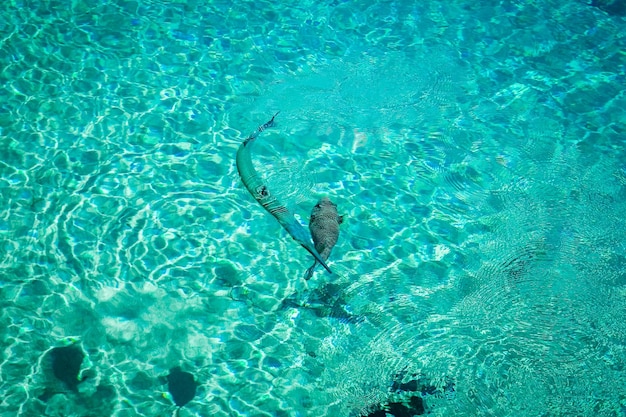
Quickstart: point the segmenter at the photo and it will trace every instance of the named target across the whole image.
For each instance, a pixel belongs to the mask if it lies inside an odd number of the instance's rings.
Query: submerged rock
[[[85,356],[81,348],[75,345],[53,348],[48,352],[52,360],[52,370],[55,377],[65,383],[66,386],[71,390],[77,393],[77,387],[80,382],[79,375],[82,363]]]
[[[600,9],[604,11],[610,15],[617,16],[626,16],[626,1],[622,0],[592,0],[591,5]]]
[[[175,367],[170,370],[168,377],[167,375],[168,390],[171,395],[177,407],[182,407],[191,401],[195,397],[197,385],[193,375],[190,373],[182,371],[180,367]]]

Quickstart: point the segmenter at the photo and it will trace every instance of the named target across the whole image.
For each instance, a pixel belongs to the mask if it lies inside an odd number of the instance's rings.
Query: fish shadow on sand
[[[303,294],[295,293],[282,302],[281,309],[294,308],[310,311],[318,317],[335,319],[343,323],[359,323],[363,321],[364,317],[352,313],[347,310],[347,302],[344,293],[349,284],[326,283]]]
[[[421,377],[416,374],[411,375],[410,379],[405,382],[401,382],[406,379],[406,371],[403,370],[395,374],[393,381],[389,389],[389,400],[378,404],[370,408],[367,412],[358,414],[361,417],[412,417],[416,415],[423,415],[427,413],[427,409],[424,399],[430,396],[445,396],[449,397],[453,395],[455,391],[455,384],[450,380],[443,388],[438,388],[428,381],[425,377]]]

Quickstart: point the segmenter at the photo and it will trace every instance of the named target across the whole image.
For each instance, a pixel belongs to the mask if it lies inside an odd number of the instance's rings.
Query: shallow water
[[[626,161],[624,109],[626,105],[626,19],[580,1],[496,2],[331,1],[274,3],[265,1],[7,1],[0,5],[0,380],[1,416],[146,416],[171,414],[175,408],[165,378],[174,366],[193,374],[199,385],[195,399],[183,407],[180,416],[356,416],[408,393],[389,393],[396,375],[423,380],[425,409],[435,416],[626,416]],[[279,110],[276,126],[260,134],[252,157],[270,187],[305,224],[316,200],[329,195],[344,217],[339,241],[330,258],[331,276],[320,269],[308,283],[302,279],[312,260],[243,189],[233,161],[241,141]],[[77,393],[53,376],[49,351],[72,343],[85,351]]]

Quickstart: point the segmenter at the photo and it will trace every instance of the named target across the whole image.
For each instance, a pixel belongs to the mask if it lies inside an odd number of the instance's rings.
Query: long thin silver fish
[[[251,158],[251,147],[255,140],[261,132],[270,127],[274,126],[274,119],[278,113],[278,111],[269,121],[259,127],[245,139],[238,149],[236,157],[236,164],[241,179],[244,185],[250,193],[260,205],[276,218],[281,225],[292,237],[297,242],[302,246],[330,273],[332,272],[313,245],[307,232],[290,211],[274,196],[263,182],[253,166]]]

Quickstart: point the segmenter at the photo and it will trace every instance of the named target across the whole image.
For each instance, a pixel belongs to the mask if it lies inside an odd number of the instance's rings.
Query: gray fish
[[[343,216],[338,215],[337,207],[328,197],[322,197],[314,207],[311,213],[309,227],[315,248],[324,262],[327,260],[333,248],[338,241],[339,233],[339,226],[343,221]],[[316,258],[313,265],[306,271],[305,279],[309,279],[312,277],[314,270],[319,263]]]

